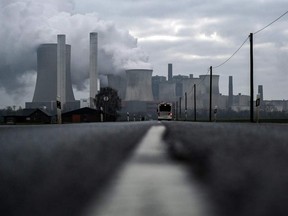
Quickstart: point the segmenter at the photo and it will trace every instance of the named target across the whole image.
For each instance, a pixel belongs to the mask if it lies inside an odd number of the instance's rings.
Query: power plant
[[[66,44],[66,35],[57,35],[57,44],[43,44],[38,47],[37,52],[37,77],[35,90],[33,100],[32,102],[26,102],[26,108],[44,108],[51,113],[55,114],[57,110],[56,100],[61,103],[61,110],[65,112],[81,108],[80,107],[80,101],[76,101],[74,97],[71,79],[71,46]],[[99,90],[98,81],[97,61],[98,55],[98,34],[93,31],[90,35],[90,61],[89,69],[90,85],[89,106],[92,108],[96,108],[94,104],[94,99]]]
[[[208,111],[210,103],[210,75],[200,75],[198,79],[191,74],[188,76],[178,75],[173,77],[173,65],[169,62],[167,78],[164,76],[152,76],[154,70],[137,68],[127,70],[123,73],[107,75],[108,86],[116,90],[122,101],[122,116],[127,114],[145,116],[152,119],[156,114],[157,104],[161,102],[170,102],[174,104],[175,110],[178,103],[177,109],[184,109],[186,104],[188,109],[192,112],[195,103],[198,110]],[[57,35],[57,43],[41,44],[37,50],[37,77],[34,95],[32,102],[26,102],[26,108],[43,108],[52,114],[55,114],[57,110],[57,105],[56,101],[60,101],[62,112],[80,109],[80,101],[76,100],[73,93],[71,78],[71,46],[66,43],[66,35]],[[219,87],[219,75],[212,75],[212,107],[217,107],[222,110],[245,111],[250,109],[249,105],[250,97],[246,95],[233,95],[233,77],[229,75],[228,86],[228,96],[220,94]],[[89,74],[90,82],[89,95],[81,105],[96,109],[101,109],[95,106],[94,99],[100,89],[98,76],[102,73],[98,69],[98,34],[95,32],[90,33]],[[263,101],[263,86],[259,86],[258,90],[261,100],[261,104]]]

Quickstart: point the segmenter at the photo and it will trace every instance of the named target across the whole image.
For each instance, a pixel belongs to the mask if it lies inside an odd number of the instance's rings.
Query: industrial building
[[[152,76],[153,70],[147,69],[131,69],[126,71],[125,76],[126,83],[125,92],[125,97],[122,104],[122,109],[121,111],[122,115],[132,114],[133,118],[137,118],[141,119],[142,117],[147,119],[151,119],[156,117],[156,109],[157,105],[154,99],[152,91]],[[119,92],[121,92],[121,89],[115,89]],[[125,82],[121,82],[124,84]],[[109,84],[109,79],[108,82]]]
[[[57,97],[61,97],[62,102],[64,111],[68,111],[80,108],[80,101],[75,100],[75,99],[72,87],[71,76],[71,46],[65,44],[65,46],[60,48],[64,49],[64,56],[59,55],[59,44],[43,44],[38,47],[37,52],[37,77],[35,89],[33,98],[32,102],[26,102],[26,108],[42,108],[46,109],[49,113],[55,114],[57,109],[56,104]]]
[[[71,46],[66,44],[66,35],[57,35],[57,44],[43,44],[38,47],[37,52],[37,77],[34,95],[32,102],[26,102],[26,108],[43,108],[53,114],[57,113],[57,101],[59,102],[58,108],[61,108],[61,113],[75,110],[80,108],[80,101],[76,100],[75,99],[72,87],[71,76]],[[98,55],[98,35],[95,31],[90,34],[90,61],[89,65],[90,87],[90,93],[88,101],[86,104],[95,109],[94,99],[99,90],[98,81],[97,61]]]
[[[173,75],[173,65],[169,62],[167,76],[152,76],[154,70],[137,68],[127,70],[121,74],[107,74],[108,86],[116,90],[122,101],[122,109],[119,114],[126,117],[130,115],[130,119],[138,119],[143,116],[147,119],[155,119],[157,114],[157,104],[161,102],[170,102],[174,104],[174,109],[180,112],[184,111],[187,104],[187,112],[193,113],[195,104],[197,110],[208,112],[210,105],[210,75],[201,75],[195,78],[192,74],[188,75]],[[66,44],[66,40],[65,35],[57,35],[57,43],[43,44],[38,47],[37,52],[37,77],[34,95],[32,102],[26,102],[26,108],[41,108],[54,115],[57,113],[57,105],[56,101],[60,101],[62,113],[79,109],[81,103],[81,107],[89,107],[95,110],[97,109],[94,103],[94,99],[100,89],[100,85],[98,77],[101,71],[98,71],[98,35],[95,31],[90,34],[90,59],[89,63],[90,93],[86,100],[75,100],[73,92],[71,78],[71,46]],[[250,111],[250,96],[238,94],[234,96],[233,89],[233,77],[229,75],[228,86],[228,95],[222,95],[219,91],[219,75],[212,75],[212,107],[221,110],[229,110],[237,112],[246,111]],[[263,86],[259,86],[258,91],[261,103],[261,109],[268,111],[286,111],[288,108],[288,102],[284,101],[265,101],[263,97]]]
[[[128,69],[124,75],[108,75],[108,86],[117,90],[122,102],[122,108],[121,112],[123,116],[126,116],[128,112],[131,116],[137,115],[136,116],[144,115],[148,118],[155,118],[157,108],[157,104],[164,101],[173,103],[176,110],[176,104],[178,104],[177,108],[180,112],[179,108],[184,114],[185,104],[185,95],[187,95],[187,111],[191,113],[194,109],[194,86],[196,86],[196,106],[197,110],[208,111],[210,104],[210,75],[200,75],[198,79],[191,74],[189,76],[179,75],[173,76],[173,67],[170,62],[168,65],[168,76],[152,76],[152,70],[139,69],[129,70]],[[245,95],[233,95],[233,76],[229,77],[229,96],[221,95],[219,91],[219,75],[212,75],[212,108],[216,107],[221,110],[245,111],[250,109],[249,104],[250,97]]]

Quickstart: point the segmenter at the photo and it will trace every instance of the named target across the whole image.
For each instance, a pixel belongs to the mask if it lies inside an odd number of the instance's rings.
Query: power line
[[[228,59],[222,63],[212,68],[214,69],[218,68],[222,66],[228,62],[233,56],[234,58],[234,54],[235,56],[244,45],[247,41],[249,38],[248,36],[241,45]]]
[[[259,33],[267,28],[279,20],[287,14],[288,14],[288,11],[286,11],[286,12],[276,19],[261,29],[255,32],[254,35],[258,33]]]
[[[214,67],[213,68],[215,69],[220,67],[227,63],[230,59],[234,57],[244,45],[247,41],[249,38],[248,36],[241,45],[227,60],[220,64]],[[254,33],[254,35],[259,33],[267,28],[279,20],[287,14],[288,14],[288,11],[286,11],[286,12],[270,23],[264,27]]]

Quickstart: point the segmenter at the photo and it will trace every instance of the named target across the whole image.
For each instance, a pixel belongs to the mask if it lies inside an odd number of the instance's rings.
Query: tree
[[[104,112],[105,113],[116,117],[117,115],[117,111],[121,110],[121,100],[118,95],[118,92],[115,90],[109,87],[103,87],[105,88],[101,88],[99,93],[97,94],[95,99],[96,105],[97,108],[100,109],[102,108]]]

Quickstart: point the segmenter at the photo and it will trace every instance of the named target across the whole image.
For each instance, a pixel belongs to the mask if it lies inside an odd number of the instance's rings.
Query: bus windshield
[[[170,103],[160,103],[158,106],[158,120],[172,120],[172,104]]]
[[[159,107],[159,111],[162,112],[171,112],[171,105],[169,104],[161,104]]]

